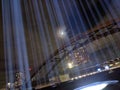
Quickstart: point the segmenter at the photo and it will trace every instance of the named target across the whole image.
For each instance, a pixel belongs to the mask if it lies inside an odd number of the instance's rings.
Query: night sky
[[[38,32],[39,24],[38,26],[36,22],[37,22],[35,14],[36,14],[33,9],[33,5],[32,0],[27,0],[25,4],[24,0],[21,0],[22,12],[22,16],[23,22],[25,33],[27,46],[27,50],[30,64],[30,67],[34,69],[39,67],[39,64],[43,64],[42,63],[45,58],[43,54],[44,54],[42,50],[43,47],[41,45],[43,41],[40,40]],[[77,5],[78,9],[79,12],[85,25],[86,25],[86,31],[90,29],[91,29],[90,25],[89,25],[84,12],[82,6],[80,4],[82,1],[85,10],[89,19],[93,28],[95,26],[101,21],[98,16],[95,10],[95,6],[94,8],[91,2],[91,0],[87,0],[87,1],[91,7],[94,13],[95,17],[93,17],[87,5],[85,0],[76,0]],[[3,79],[4,73],[5,62],[4,55],[4,47],[3,42],[4,44],[3,38],[3,34],[2,11],[2,6],[1,1],[3,0],[0,0],[0,87],[2,84],[2,80],[4,83],[4,77]],[[80,23],[79,19],[77,19],[77,24],[81,30],[78,31],[73,17],[69,8],[67,4],[67,0],[65,0],[64,1],[64,2],[66,5],[66,9],[69,16],[68,17],[73,28],[71,29],[69,24],[68,23],[67,19],[66,22],[66,26],[68,30],[70,30],[76,34],[86,32],[81,28],[83,28]],[[46,7],[45,0],[41,0],[42,2],[43,8],[45,12],[46,21],[48,26],[49,32],[48,30],[48,32],[50,36],[51,41],[51,45],[49,44],[48,43],[47,47],[52,46],[54,47],[53,51],[50,52],[53,53],[57,48],[57,47],[54,36],[52,31],[50,31],[52,29],[49,16]],[[107,16],[105,14],[105,13],[100,4],[98,1],[99,0],[94,0],[96,4],[98,9],[103,17]],[[77,12],[74,5],[72,4],[71,5],[73,13],[74,11],[75,18],[79,18],[79,15],[78,17]],[[38,62],[38,66],[34,67],[33,63],[35,63],[33,59],[34,57],[35,54],[37,56],[35,57],[39,60]],[[62,10],[62,7],[63,8],[60,0],[58,0],[60,5],[62,13],[64,19],[66,18],[64,10]],[[27,19],[28,15],[31,23],[31,27],[29,27]],[[56,18],[56,28],[58,28],[60,26],[59,23]],[[35,43],[34,44],[34,52],[36,53],[33,53],[31,43]],[[31,38],[31,34],[34,37],[32,42],[31,41],[30,36]],[[70,38],[73,37],[72,34],[68,32]],[[47,31],[45,29],[45,25],[44,27],[46,37],[47,35]],[[28,12],[26,12],[25,7],[28,7]],[[98,19],[97,20],[97,22],[94,21],[94,18]],[[72,0],[68,0],[71,4],[72,2]],[[49,37],[47,37],[46,39],[48,42]],[[55,0],[51,0],[51,6],[53,1]],[[50,48],[48,48],[48,51],[50,51]],[[36,2],[40,3],[39,0]],[[109,3],[111,4],[111,0],[108,1],[110,1]],[[14,56],[16,59],[16,54]],[[15,60],[14,60],[15,62],[17,61]],[[17,65],[17,63],[14,64]],[[43,22],[43,17],[42,20]]]

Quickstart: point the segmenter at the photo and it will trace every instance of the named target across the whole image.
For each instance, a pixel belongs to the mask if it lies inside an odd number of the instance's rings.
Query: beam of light
[[[50,1],[49,0],[45,0],[46,6],[50,20],[52,31],[55,39],[55,43],[58,49],[59,48],[61,44],[62,43],[58,42],[56,35],[56,31],[54,30],[56,30],[55,26],[56,28],[55,22],[55,18],[53,17],[54,15],[53,14],[54,10],[53,12],[52,8],[50,4]],[[49,78],[52,76],[54,76],[54,73],[52,69],[51,69],[52,68],[52,64],[50,67],[50,68],[47,68],[49,73],[50,69],[51,70],[52,70],[51,73],[52,74],[49,74]],[[59,73],[56,69],[56,73],[58,74]],[[61,56],[60,55],[60,57],[61,57]]]
[[[42,27],[46,24],[43,25],[43,23],[45,20],[43,20],[43,22],[42,21],[41,17],[44,19],[44,17],[42,17],[43,13],[43,11],[41,10],[41,6],[40,4],[40,9],[38,3],[37,1],[32,1],[31,7],[33,4],[33,9],[36,14],[35,13],[35,17],[36,23],[38,27],[38,32],[37,30],[38,34],[38,35],[40,39],[40,43],[42,40],[41,48],[42,46],[41,52],[42,50],[44,61],[45,59],[46,67],[45,65],[46,71],[50,71],[48,70],[52,68],[51,65],[52,67],[52,62],[51,64],[49,60],[47,60],[49,56],[50,52],[48,51],[49,49],[48,45],[47,47],[49,40],[47,43],[47,37],[49,36],[45,36],[44,27]],[[54,71],[50,74],[48,75],[50,76],[54,76]],[[44,77],[44,82],[46,82],[45,78]],[[39,75],[41,74],[39,73],[38,73]],[[41,76],[38,77],[41,78]],[[37,83],[39,83],[38,80]],[[41,14],[42,12],[42,16]],[[35,68],[35,65],[34,66]]]
[[[54,47],[51,42],[52,42],[52,40],[50,36],[51,36],[49,32],[49,28],[48,28],[46,20],[47,20],[45,16],[45,14],[43,6],[41,1],[39,2],[40,4],[40,9],[42,14],[43,20],[45,27],[47,35],[46,37],[47,37],[50,49],[51,52],[49,53],[53,53],[54,51]],[[60,47],[59,45],[59,41],[58,43],[56,38],[55,37],[56,46],[59,47]],[[59,72],[57,68],[56,69],[55,67],[55,72],[58,76]],[[49,67],[53,68],[51,66],[53,65],[49,65]],[[51,72],[53,73],[53,69]],[[53,31],[52,30],[52,32],[53,32]]]
[[[61,0],[61,5],[59,6],[62,6],[64,10],[64,12],[62,13],[64,13],[66,17],[64,17],[64,20],[65,18],[68,23],[68,25],[70,29],[72,36],[75,37],[74,27],[71,22],[71,18],[69,17],[70,13],[68,10],[68,7],[69,9],[71,10],[69,11],[73,11],[70,9],[71,8],[71,7],[69,8],[70,7],[67,5],[66,4],[66,3],[70,3],[71,2],[66,2],[63,0]],[[72,53],[72,58],[71,56],[72,60],[74,60],[75,63],[76,61],[74,55]],[[80,73],[80,72],[78,68],[75,68],[79,71],[77,73],[81,74]],[[76,40],[78,39],[74,38],[75,41],[78,41]],[[74,17],[74,15],[72,13],[72,17]],[[75,19],[76,18],[74,18],[74,19]],[[76,28],[76,30],[77,30],[77,29]],[[68,39],[68,41],[69,41],[69,40]],[[71,45],[71,44],[70,43],[70,45]]]
[[[108,14],[111,14],[113,19],[119,18],[116,14],[116,13],[113,8],[113,5],[109,4],[111,3],[109,2],[105,0],[106,1],[103,1],[105,6],[107,6],[107,8],[110,13]]]
[[[6,76],[6,82],[11,82],[7,84],[9,85],[11,85],[9,84],[14,82],[13,67],[13,56],[12,58],[13,52],[13,48],[12,50],[13,43],[12,39],[12,35],[11,31],[12,33],[10,18],[10,8],[9,1],[6,1],[2,0],[2,14],[3,18],[2,16],[3,20],[3,32],[4,36],[3,34],[4,38],[4,48],[5,62]]]
[[[106,25],[104,20],[102,20],[102,15],[101,14],[99,10],[94,1],[92,1],[92,2],[97,14],[98,14],[99,19],[103,21],[102,22],[102,23],[105,28],[105,24]],[[110,45],[106,44],[105,45],[107,48],[109,55],[112,56],[112,52],[110,51],[109,46]],[[108,29],[106,27],[105,30],[108,32],[106,33],[110,33]],[[105,36],[102,34],[101,32],[102,36]],[[105,11],[104,8],[103,10]],[[104,42],[105,44],[105,39]],[[109,39],[111,39],[110,37]],[[110,21],[110,18],[109,19]]]
[[[93,28],[89,18],[86,11],[82,2],[80,2],[80,4],[82,8],[85,15],[87,22],[88,20],[88,24],[90,27],[91,30]],[[93,57],[95,58],[96,63],[99,63],[98,58],[96,53],[94,55],[93,53]],[[90,47],[93,52],[94,50],[94,48],[91,44]],[[91,42],[89,36],[87,36],[89,41]],[[79,0],[79,1],[80,1],[81,0]]]
[[[29,69],[28,57],[27,52],[26,44],[26,40],[24,31],[24,27],[22,17],[22,12],[21,7],[20,0],[14,0],[10,2],[11,6],[11,11],[12,15],[11,13],[13,24],[13,29],[15,41],[15,45],[17,54],[17,58],[18,62],[17,62],[19,66],[19,72],[25,73],[24,74],[26,78],[27,76],[26,81],[27,82],[25,86],[24,84],[23,87],[24,89],[28,87],[31,88],[30,74]],[[23,82],[25,82],[24,80]]]
[[[58,36],[57,36],[58,34],[57,35],[55,30],[57,29],[55,27],[57,26],[55,24],[56,23],[55,20],[53,16],[55,15],[53,13],[56,13],[56,18],[58,22],[60,27],[61,27],[66,25],[64,25],[64,21],[60,11],[61,12],[59,7],[59,5],[57,1],[55,1],[53,2],[48,0],[48,1],[46,0],[45,2],[46,2],[46,6],[47,6],[48,13],[50,18],[51,26],[52,27],[52,30],[55,38],[56,44],[57,44],[57,48],[60,48],[60,47],[62,44],[65,38],[63,38],[62,42],[60,42],[58,41]],[[65,41],[67,41],[70,46],[71,43],[70,43],[69,38],[67,37],[67,35],[64,34],[66,36],[66,40]],[[64,65],[63,62],[61,62],[63,66]],[[63,56],[59,55],[60,56],[60,58]],[[63,68],[64,71],[66,70]],[[51,5],[50,2],[52,2]],[[51,9],[54,8],[54,10]],[[57,73],[60,73],[57,71]],[[63,35],[63,32],[62,35]],[[52,13],[52,12],[54,12]]]
[[[29,66],[28,61],[26,43],[25,39],[24,28],[22,18],[22,14],[20,0],[11,0],[13,1],[7,0],[2,0],[2,4],[3,24],[4,37],[5,43],[4,42],[5,52],[5,59],[7,59],[7,61],[6,68],[8,69],[6,77],[7,80],[6,81],[11,83],[8,83],[9,86],[9,84],[11,85],[12,83],[12,87],[10,88],[14,88],[13,85],[17,81],[15,77],[14,72],[16,72],[14,67],[13,67],[15,63],[17,63],[18,66],[15,68],[19,69],[19,72],[25,73],[26,79],[26,81],[28,81],[26,85],[22,85],[24,90],[25,88],[30,87],[31,87],[30,76],[30,74],[28,70]],[[15,51],[14,49],[13,47],[15,47]],[[16,56],[15,57],[15,58],[12,57]],[[16,58],[16,62],[15,61]],[[25,82],[24,80],[23,82]],[[15,52],[17,53],[14,53]]]
[[[77,13],[79,17],[77,20],[79,20],[80,24],[80,27],[82,27],[83,32],[86,32],[87,28],[87,26],[84,21],[82,17],[82,15],[83,14],[79,13],[79,11],[76,4],[74,0],[72,2],[74,5]],[[93,56],[95,59],[96,63],[98,63],[98,61],[96,55],[97,54],[93,54]],[[87,38],[88,42],[92,42],[91,41],[88,34],[85,36]],[[92,51],[94,51],[94,49],[92,45],[91,44],[89,45]],[[88,62],[91,64],[92,64],[92,62]],[[86,54],[90,55],[87,53],[86,53]],[[79,30],[81,31],[80,28]]]
[[[112,84],[118,83],[118,81],[116,80],[112,80],[114,81],[106,81],[98,82],[86,85],[75,89],[73,90],[100,90],[104,89],[107,85]]]
[[[93,20],[95,23],[97,25],[99,21],[91,6],[90,7],[90,3],[87,2],[87,0],[86,1],[86,3],[88,7],[92,17],[93,17]],[[103,50],[101,49],[99,48],[101,47],[98,47],[100,51],[101,55],[101,57],[105,59],[106,57]],[[105,47],[108,48],[106,49],[110,51],[108,44],[105,44]],[[99,45],[99,43],[100,43],[96,37],[97,41],[96,45],[100,46]],[[102,36],[103,37],[104,37],[103,33],[101,31],[99,32]],[[98,8],[97,11],[96,11],[98,16],[100,17],[100,15],[98,13]],[[103,43],[105,43],[105,40],[103,40]],[[98,7],[95,7],[95,11],[96,9]],[[95,35],[94,33],[95,37],[97,36]],[[104,22],[104,19],[103,20]],[[104,27],[104,24],[103,25]],[[91,27],[91,29],[92,29],[92,28]]]
[[[111,43],[116,55],[119,56],[118,47],[116,44],[115,40],[112,35],[108,37],[108,39],[113,42]],[[95,8],[97,14],[100,20],[102,20],[102,15],[96,5],[94,1],[92,1],[93,5]],[[106,24],[104,20],[102,22],[102,26],[104,26],[104,28]],[[108,34],[110,34],[110,31],[106,28],[105,28]],[[109,47],[109,46],[108,45],[106,46],[109,51]],[[112,6],[112,5],[111,4],[111,6]],[[104,35],[103,34],[103,36],[104,36]],[[111,52],[109,52],[109,53],[110,53]]]

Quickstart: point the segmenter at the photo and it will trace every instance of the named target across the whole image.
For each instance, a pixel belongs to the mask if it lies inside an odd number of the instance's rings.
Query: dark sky
[[[5,65],[3,64],[2,64],[4,60],[3,51],[4,51],[3,48],[3,31],[2,24],[3,26],[2,21],[2,14],[1,1],[0,4],[0,65]],[[1,68],[0,70],[1,72]]]
[[[3,26],[2,19],[2,6],[1,8],[2,4],[1,6],[1,0],[0,1],[0,88],[3,87],[5,80],[5,76],[4,78],[5,74],[5,68],[4,55],[4,48],[3,45],[4,47],[3,42],[3,31],[2,24]]]

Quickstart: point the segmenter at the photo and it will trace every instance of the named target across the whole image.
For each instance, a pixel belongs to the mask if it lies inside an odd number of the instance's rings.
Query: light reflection
[[[101,90],[107,86],[109,84],[98,84],[100,85],[94,85],[96,86],[87,87],[80,90]]]
[[[104,89],[107,85],[117,83],[119,82],[117,80],[113,80],[111,81],[106,81],[98,82],[86,85],[75,89],[73,90],[100,90]]]

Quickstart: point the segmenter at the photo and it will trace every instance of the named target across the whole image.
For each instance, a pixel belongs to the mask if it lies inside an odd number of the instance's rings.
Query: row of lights
[[[109,70],[113,68],[115,68],[117,67],[113,65],[118,65],[120,64],[120,59],[117,58],[118,61],[114,61],[114,60],[108,62],[108,64],[104,66],[104,70],[103,70],[100,68],[97,69],[98,73],[99,72],[106,70]],[[111,62],[113,63],[110,63]],[[118,67],[119,67],[120,66],[118,66]]]
[[[93,72],[86,74],[82,75],[72,78],[71,79],[71,80],[75,80],[85,77],[96,74],[98,72]]]
[[[72,78],[70,79],[73,80],[80,79],[81,78],[95,74],[101,72],[106,71],[111,69],[113,69],[108,66],[110,65],[106,65],[105,64],[104,69],[99,68],[98,67],[97,72],[94,72],[82,75]],[[72,67],[72,64],[69,63],[69,68]]]
[[[97,69],[97,72],[93,72],[86,74],[82,75],[72,78],[71,79],[71,80],[75,80],[88,76],[93,75],[99,72],[106,71],[104,70],[109,70],[110,69],[109,66],[105,66],[105,69],[103,70],[100,68]]]

